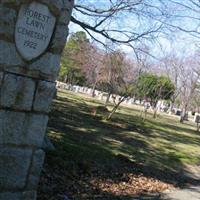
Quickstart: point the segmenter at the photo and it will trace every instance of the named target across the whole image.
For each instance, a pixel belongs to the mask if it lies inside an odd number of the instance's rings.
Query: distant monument
[[[39,0],[35,1],[27,0],[2,0],[0,4],[0,200],[36,200],[37,196],[37,188],[44,159],[44,153],[41,149],[47,127],[49,110],[55,90],[55,81],[59,71],[61,54],[65,44],[68,33],[68,26],[70,19],[73,6],[73,0]]]

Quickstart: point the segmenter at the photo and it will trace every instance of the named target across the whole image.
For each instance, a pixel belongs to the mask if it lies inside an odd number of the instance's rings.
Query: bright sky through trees
[[[150,49],[151,53],[158,57],[163,56],[163,53],[174,51],[180,54],[191,54],[198,48],[199,38],[200,10],[200,5],[198,0],[76,0],[75,2],[76,6],[73,13],[73,16],[80,21],[93,27],[94,27],[107,15],[98,15],[98,17],[94,11],[100,13],[113,7],[117,9],[121,6],[115,7],[117,5],[130,5],[130,7],[120,9],[112,14],[109,18],[103,21],[97,28],[99,30],[105,30],[110,34],[108,35],[115,39],[124,41],[133,37],[133,34],[135,40],[130,42],[128,46],[124,43],[120,44],[120,46],[126,53],[133,53],[133,48],[140,47],[147,47]],[[108,42],[108,39],[95,31],[88,29],[85,30],[90,38],[94,37],[104,43]],[[70,29],[71,32],[75,32],[83,29],[81,26],[71,22]],[[139,39],[135,39],[137,35]],[[150,35],[145,33],[150,32]]]

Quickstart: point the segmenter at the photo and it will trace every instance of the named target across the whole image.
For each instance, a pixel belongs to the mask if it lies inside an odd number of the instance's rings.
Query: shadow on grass
[[[125,174],[133,174],[138,175],[142,174],[146,177],[152,178],[181,187],[188,185],[198,185],[200,181],[185,175],[185,167],[180,158],[176,153],[176,148],[167,144],[163,144],[162,148],[150,145],[149,140],[155,137],[155,132],[164,133],[159,135],[160,138],[172,142],[180,142],[186,144],[191,144],[200,145],[200,141],[185,135],[181,137],[177,134],[170,133],[178,128],[176,126],[153,121],[144,122],[137,116],[118,113],[111,122],[103,121],[101,116],[91,116],[91,106],[79,99],[71,99],[58,97],[54,103],[49,122],[49,134],[56,148],[56,152],[48,152],[46,160],[45,169],[42,176],[42,184],[40,187],[39,200],[56,199],[64,199],[62,195],[67,194],[73,199],[79,200],[102,199],[106,200],[110,199],[114,200],[124,199],[134,199],[132,196],[123,194],[122,195],[104,191],[93,184],[92,180],[112,180],[113,183],[127,182]],[[178,130],[195,134],[191,129],[182,128]],[[145,199],[159,199],[159,197],[150,196]],[[137,196],[136,199],[143,199]],[[46,196],[41,195],[46,192]],[[170,148],[167,152],[166,148]]]

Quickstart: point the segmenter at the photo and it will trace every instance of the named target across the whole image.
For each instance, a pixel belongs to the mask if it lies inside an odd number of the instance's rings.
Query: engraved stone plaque
[[[16,46],[19,52],[24,59],[29,61],[39,56],[45,51],[48,46],[52,36],[55,25],[56,19],[50,12],[47,6],[36,2],[32,2],[31,4],[26,4],[21,7],[19,12],[17,21],[15,29],[15,40]]]

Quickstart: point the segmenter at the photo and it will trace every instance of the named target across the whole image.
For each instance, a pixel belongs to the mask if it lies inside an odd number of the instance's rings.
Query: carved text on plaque
[[[27,60],[31,60],[37,57],[43,53],[46,49],[48,46],[52,36],[55,25],[56,20],[55,18],[50,12],[47,6],[36,2],[34,2],[30,4],[26,4],[22,6],[19,12],[15,30],[15,40],[17,48],[22,57]]]

